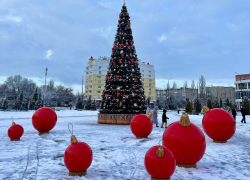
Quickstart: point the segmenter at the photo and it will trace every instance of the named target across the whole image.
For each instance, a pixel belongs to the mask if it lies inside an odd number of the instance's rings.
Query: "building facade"
[[[235,100],[235,88],[233,87],[214,86],[210,87],[206,87],[206,89],[207,97],[213,100],[217,100],[219,102],[221,98],[224,103],[226,100],[227,99],[232,102],[236,101]]]
[[[235,78],[235,102],[237,106],[237,109],[240,109],[242,105],[242,101],[243,97],[248,97],[246,98],[250,99],[250,74],[242,74],[240,75],[236,75]]]
[[[84,98],[87,99],[90,97],[95,100],[100,101],[101,99],[101,95],[105,85],[105,80],[107,72],[109,68],[109,64],[110,58],[106,57],[99,57],[98,59],[94,59],[91,55],[91,57],[88,62],[88,66],[86,68],[84,72],[85,82],[85,94]],[[144,85],[145,96],[148,97],[150,96],[152,100],[156,100],[155,83],[155,73],[154,66],[144,62],[140,63],[140,60],[139,63],[140,71],[142,74],[142,79],[141,79]]]
[[[190,101],[194,101],[198,96],[197,95],[198,90],[196,89],[188,88],[184,88],[183,87],[176,89],[172,89],[172,88],[168,90],[166,89],[162,90],[164,89],[156,89],[157,97],[157,99],[164,99],[171,95],[174,95],[180,97],[183,101],[184,99],[184,102],[187,97]]]

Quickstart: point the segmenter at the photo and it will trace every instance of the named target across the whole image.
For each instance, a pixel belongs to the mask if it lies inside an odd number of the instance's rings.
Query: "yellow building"
[[[101,100],[101,95],[104,88],[106,75],[109,68],[109,64],[110,58],[106,57],[100,57],[97,59],[93,59],[93,57],[92,56],[89,60],[88,65],[86,68],[85,73],[85,99],[87,99],[90,97],[97,100]],[[145,93],[144,93],[146,97],[151,97],[151,101],[156,99],[155,85],[155,73],[154,66],[149,64],[149,63],[145,64],[144,62],[139,64],[140,70],[142,74],[142,81],[144,85],[145,90]]]

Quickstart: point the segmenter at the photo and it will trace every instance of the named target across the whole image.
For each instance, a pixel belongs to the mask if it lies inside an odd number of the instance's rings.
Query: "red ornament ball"
[[[123,109],[126,109],[126,107],[123,107]]]
[[[205,152],[206,147],[206,143],[204,134],[203,133],[195,124],[191,123],[190,124],[189,118],[187,114],[183,114],[180,121],[177,121],[169,125],[167,129],[164,131],[163,138],[163,145],[167,147],[174,155],[176,160],[177,165],[187,167],[196,167],[196,163],[202,158]]]
[[[37,131],[42,132],[48,132],[52,129],[53,129],[56,124],[57,120],[57,116],[54,110],[50,108],[46,107],[41,107],[43,108],[39,108],[33,115],[32,118],[32,122],[33,126]]]
[[[222,109],[217,108],[213,109],[210,110],[209,108],[205,107],[203,107],[206,113],[203,118],[202,121],[202,125],[205,132],[210,138],[214,140],[214,142],[225,142],[229,139],[235,134],[236,128],[236,123],[234,119],[231,114],[226,111]]]
[[[22,126],[18,124],[15,124],[14,121],[12,125],[8,130],[8,135],[11,140],[19,140],[23,134],[24,132],[24,130]]]
[[[83,172],[87,170],[90,166],[92,162],[93,156],[92,150],[89,145],[83,142],[78,142],[71,144],[66,150],[64,156],[64,161],[65,165],[69,171],[74,172]]]
[[[133,134],[138,138],[145,138],[149,136],[152,131],[153,127],[152,120],[151,122],[150,117],[146,117],[148,116],[141,114],[137,114],[139,115],[134,116],[131,121],[130,126],[130,128]]]
[[[147,152],[145,156],[144,164],[147,171],[151,176],[152,177],[156,179],[167,179],[171,177],[175,170],[176,166],[176,161],[172,152],[164,146],[160,146],[158,145],[150,148]],[[163,154],[159,151],[163,151],[164,154]]]

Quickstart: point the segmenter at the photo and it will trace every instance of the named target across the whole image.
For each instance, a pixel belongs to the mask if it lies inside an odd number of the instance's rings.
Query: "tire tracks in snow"
[[[27,158],[27,162],[24,170],[21,177],[21,180],[32,179],[36,179],[38,170],[39,163],[39,159],[38,148],[40,144],[40,141],[39,143],[34,141],[29,147],[28,149]]]

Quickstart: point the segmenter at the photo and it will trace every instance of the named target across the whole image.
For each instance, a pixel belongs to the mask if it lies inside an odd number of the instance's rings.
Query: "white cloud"
[[[53,53],[53,51],[52,50],[48,50],[46,56],[47,59],[50,59],[50,57]]]
[[[15,22],[19,23],[23,20],[19,17],[8,16],[1,18],[0,16],[0,21],[3,22]]]
[[[162,33],[161,37],[157,37],[157,39],[161,42],[165,40],[166,38],[167,37],[163,34]]]
[[[102,28],[104,27],[100,28],[93,28],[89,30],[92,32],[97,33],[105,38],[107,38],[110,34],[112,27],[110,26],[107,28]]]

